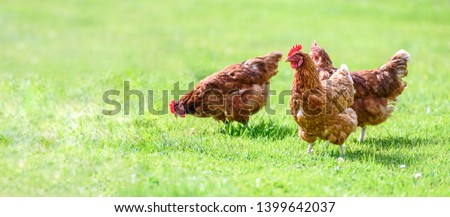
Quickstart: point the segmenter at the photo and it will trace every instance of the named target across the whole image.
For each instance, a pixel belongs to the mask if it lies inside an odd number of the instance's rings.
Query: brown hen
[[[298,134],[300,138],[309,143],[307,152],[311,153],[314,141],[318,138],[328,141],[333,144],[339,145],[341,150],[341,154],[344,155],[343,143],[351,133],[355,131],[357,124],[357,120],[356,113],[349,107],[353,104],[354,94],[353,81],[349,74],[347,66],[343,64],[340,69],[327,80],[321,82],[313,61],[309,55],[301,51],[301,45],[296,45],[291,50],[286,60],[295,71],[292,87],[291,99],[290,103],[291,113],[298,125]]]
[[[389,59],[387,63],[378,68],[370,70],[364,70],[349,72],[354,82],[354,87],[356,91],[353,105],[352,106],[358,117],[358,126],[362,127],[360,137],[360,141],[364,140],[365,129],[367,125],[377,125],[387,120],[392,114],[395,108],[397,102],[397,98],[403,91],[407,84],[401,79],[407,76],[408,72],[407,67],[407,62],[409,62],[410,54],[404,50],[399,50]],[[336,71],[330,58],[323,48],[319,47],[315,41],[310,49],[310,53],[321,78],[325,80]]]
[[[203,79],[196,85],[194,89],[183,96],[178,102],[172,101],[169,106],[172,113],[176,116],[184,117],[188,114],[198,117],[213,117],[215,120],[224,122],[235,121],[245,124],[248,122],[251,115],[256,113],[265,106],[267,98],[269,94],[270,78],[277,74],[278,63],[282,57],[282,52],[275,51],[263,56],[256,57],[237,64],[231,65]]]

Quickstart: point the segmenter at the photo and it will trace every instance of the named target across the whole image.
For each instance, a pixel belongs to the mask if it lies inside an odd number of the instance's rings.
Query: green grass
[[[0,131],[0,196],[450,196],[449,80],[450,18],[448,1],[270,1],[266,0],[238,1],[119,1],[2,1],[0,12]],[[137,98],[132,98],[131,115],[106,116],[101,114],[102,109],[109,108],[102,100],[102,93],[110,89],[121,90],[121,96],[115,98],[123,102],[123,81],[130,81],[132,90],[155,90],[155,109],[168,109],[161,90],[171,90],[178,80],[182,88],[227,65],[275,50],[286,53],[293,44],[302,43],[307,50],[314,39],[328,51],[337,66],[344,62],[352,70],[378,67],[400,48],[411,52],[407,89],[401,96],[393,117],[381,125],[367,128],[365,142],[358,143],[359,128],[347,141],[345,161],[338,167],[339,148],[324,141],[316,142],[313,155],[305,154],[307,144],[296,137],[296,123],[285,112],[289,104],[280,104],[278,96],[272,96],[270,106],[277,111],[275,116],[263,111],[252,117],[248,128],[235,124],[225,126],[211,119],[188,118],[176,119],[171,115],[138,115]],[[293,73],[288,64],[282,63],[270,86],[278,92],[290,89]],[[422,178],[414,179],[415,173],[423,173]]]

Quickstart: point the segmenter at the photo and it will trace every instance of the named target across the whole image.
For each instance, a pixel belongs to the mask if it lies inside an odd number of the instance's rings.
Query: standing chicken
[[[364,140],[365,129],[367,125],[377,125],[385,121],[390,117],[394,110],[397,102],[397,98],[403,91],[407,84],[401,78],[406,77],[408,73],[407,64],[410,58],[410,54],[404,50],[399,50],[389,59],[387,63],[376,69],[349,72],[354,82],[354,87],[356,91],[354,101],[352,108],[356,113],[358,117],[358,126],[362,127],[360,141]],[[323,79],[326,79],[336,71],[330,58],[323,48],[319,47],[315,41],[310,50],[311,55],[316,67]]]
[[[347,66],[343,64],[340,69],[327,80],[321,82],[313,61],[309,55],[301,51],[302,45],[296,45],[290,51],[286,60],[296,72],[293,79],[290,106],[292,114],[299,127],[299,137],[310,144],[306,152],[311,153],[314,141],[318,138],[329,141],[329,142],[340,146],[341,154],[344,155],[343,143],[351,133],[355,131],[357,124],[357,120],[356,113],[350,107],[353,103],[354,94],[353,81],[349,74]]]
[[[265,105],[269,92],[270,78],[277,74],[278,63],[282,56],[281,52],[275,51],[263,56],[253,58],[238,64],[231,65],[203,79],[194,89],[183,96],[178,102],[173,101],[169,104],[172,115],[184,117],[188,114],[198,117],[212,117],[216,120],[225,122],[232,121],[237,121],[245,124],[249,121],[250,115],[257,113]]]

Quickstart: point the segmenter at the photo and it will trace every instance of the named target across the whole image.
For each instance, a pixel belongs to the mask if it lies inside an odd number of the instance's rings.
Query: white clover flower
[[[58,180],[60,178],[60,174],[57,170],[54,174],[54,178]]]
[[[131,183],[135,183],[136,178],[136,174],[131,174]]]
[[[256,178],[255,182],[257,183],[255,185],[257,189],[260,185],[261,179],[262,178]]]
[[[418,179],[422,177],[422,173],[416,173],[414,177],[416,179]]]

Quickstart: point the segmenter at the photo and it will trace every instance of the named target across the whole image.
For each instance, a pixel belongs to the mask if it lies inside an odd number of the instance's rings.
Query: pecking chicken
[[[395,108],[397,102],[397,98],[403,91],[407,84],[401,79],[407,76],[408,72],[407,67],[407,62],[409,62],[410,54],[404,50],[399,50],[389,59],[387,63],[376,69],[349,72],[354,82],[354,87],[356,91],[354,101],[352,108],[356,113],[358,117],[358,125],[362,128],[360,136],[360,141],[364,140],[365,129],[367,125],[377,125],[387,120],[392,114]],[[329,56],[322,47],[319,47],[315,41],[310,49],[310,53],[321,78],[326,79],[336,71]]]
[[[248,122],[251,115],[256,113],[265,106],[266,100],[269,94],[270,78],[277,74],[278,63],[282,57],[282,52],[275,51],[266,55],[250,59],[240,63],[231,65],[205,78],[199,82],[194,89],[183,96],[178,102],[172,101],[169,106],[171,113],[177,116],[184,117],[188,114],[198,117],[212,117],[218,121],[227,122],[236,121],[245,124]]]
[[[344,63],[328,80],[319,81],[319,75],[311,58],[308,54],[301,51],[302,45],[296,45],[290,51],[286,60],[296,72],[295,73],[292,85],[292,90],[290,103],[291,113],[298,125],[298,133],[299,137],[309,143],[307,152],[311,154],[314,141],[318,138],[328,141],[333,144],[339,145],[341,150],[341,154],[344,155],[344,151],[343,144],[349,135],[356,130],[357,122],[357,118],[356,113],[349,107],[353,104],[354,94],[353,81],[349,74],[347,66]]]

